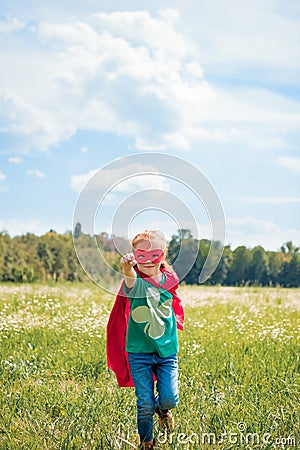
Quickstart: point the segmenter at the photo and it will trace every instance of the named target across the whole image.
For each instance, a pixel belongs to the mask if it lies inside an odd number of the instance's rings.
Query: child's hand
[[[133,268],[133,267],[136,263],[136,261],[134,258],[134,254],[132,253],[126,253],[126,255],[122,256],[120,262],[124,275],[128,275],[132,274]]]
[[[135,265],[137,263],[134,257],[134,254],[132,253],[127,253],[121,258],[120,262],[122,267],[126,266],[131,267]]]
[[[125,277],[125,283],[129,289],[130,288],[133,287],[136,277],[136,273],[133,267],[136,263],[136,261],[133,253],[127,253],[122,257],[120,261],[121,267],[123,274]]]

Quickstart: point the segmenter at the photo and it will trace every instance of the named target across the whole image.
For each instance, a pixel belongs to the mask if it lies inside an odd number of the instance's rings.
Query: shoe
[[[165,427],[172,431],[174,430],[174,417],[172,416],[172,412],[169,410],[161,410],[158,408],[157,407],[155,411],[159,418],[159,426],[163,428],[164,427]]]
[[[153,441],[149,441],[149,442],[142,443],[138,448],[140,450],[154,450],[154,446]]]
[[[155,439],[154,439],[150,441],[141,443],[140,441],[140,437],[138,434],[137,439],[137,443],[138,447],[136,447],[140,450],[154,450],[155,443]]]

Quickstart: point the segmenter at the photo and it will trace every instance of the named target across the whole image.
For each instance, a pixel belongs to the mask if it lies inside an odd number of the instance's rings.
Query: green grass
[[[185,304],[186,318],[185,331],[180,333],[180,403],[175,412],[176,427],[173,434],[167,436],[155,426],[155,432],[160,441],[159,449],[247,449],[300,448],[299,422],[300,412],[299,310],[300,306],[300,290],[269,288],[180,287],[180,294]],[[118,389],[113,373],[107,369],[105,350],[105,327],[114,298],[93,285],[28,286],[0,285],[0,450],[56,450],[134,449],[136,426],[134,389]]]

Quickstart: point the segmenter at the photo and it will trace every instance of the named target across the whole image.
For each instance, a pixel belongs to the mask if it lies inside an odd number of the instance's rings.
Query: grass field
[[[180,333],[180,403],[175,413],[175,431],[168,435],[154,426],[160,449],[251,449],[300,448],[300,388],[299,334],[300,290],[273,288],[217,288],[201,287],[180,287],[180,294],[185,305],[186,318],[185,331]],[[0,326],[1,330],[0,349],[0,387],[1,391],[0,418],[0,450],[35,450],[74,449],[89,450],[134,449],[136,429],[134,389],[118,389],[113,373],[107,369],[105,350],[105,327],[113,301],[112,295],[101,291],[93,284],[51,286],[26,285],[22,286],[0,285]]]

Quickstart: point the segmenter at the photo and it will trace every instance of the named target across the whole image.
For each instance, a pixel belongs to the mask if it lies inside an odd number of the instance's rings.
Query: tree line
[[[73,242],[73,236],[76,243],[76,247],[81,249],[89,263],[89,272],[92,273],[95,265],[99,265],[99,260],[96,256],[95,237],[98,247],[102,252],[106,260],[100,268],[104,285],[108,286],[113,282],[116,271],[120,272],[120,253],[124,253],[130,249],[128,241],[121,237],[111,236],[104,232],[94,236],[83,234],[79,223],[74,229],[74,237],[70,231],[60,235],[52,230],[39,237],[30,233],[20,236],[11,237],[7,232],[0,232],[0,282],[19,282],[80,281],[87,281],[88,277],[79,263],[77,257]],[[246,285],[296,287],[300,287],[300,258],[299,249],[289,240],[277,251],[267,251],[261,246],[257,246],[251,249],[241,245],[233,250],[225,245],[221,259],[215,271],[205,284],[210,285],[244,286]],[[185,284],[198,284],[198,278],[208,254],[211,243],[207,238],[199,240],[194,238],[189,230],[179,230],[169,242],[168,251],[168,259]],[[190,262],[191,258],[194,262],[188,273],[182,273],[184,261]]]
[[[259,286],[269,286],[300,287],[300,260],[299,247],[296,247],[290,240],[282,245],[279,251],[266,251],[261,245],[250,249],[245,246],[239,246],[233,250],[228,245],[224,247],[221,259],[215,271],[205,284],[210,285],[244,286],[248,285]],[[195,261],[192,268],[186,276],[184,280],[186,284],[197,284],[199,275],[206,259],[211,245],[211,241],[204,239],[200,240],[194,239],[189,230],[179,230],[178,234],[173,236],[170,242],[168,254],[171,263],[178,274],[181,278],[181,267],[176,265],[176,259],[180,249],[183,258],[193,254]],[[213,245],[218,245],[218,243],[213,243]]]

